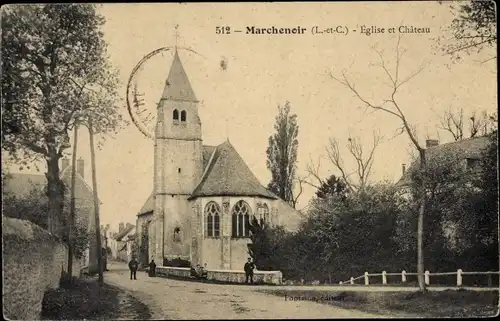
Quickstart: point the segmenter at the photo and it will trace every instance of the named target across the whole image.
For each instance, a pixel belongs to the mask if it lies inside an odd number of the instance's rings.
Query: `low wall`
[[[164,277],[172,276],[180,278],[190,278],[190,268],[169,267],[161,266],[157,266],[156,269],[156,275],[159,276],[166,276]]]
[[[24,320],[34,320],[39,319],[44,295],[47,290],[58,288],[62,273],[67,271],[67,247],[54,236],[47,231],[28,221],[10,218],[2,216],[3,244],[2,248],[3,264],[3,309],[4,315],[7,319]],[[78,276],[80,272],[80,264],[76,259],[73,264],[73,275]]]
[[[245,283],[246,279],[246,275],[244,271],[240,270],[208,270],[207,277],[208,280],[214,280],[223,282],[234,283]],[[271,284],[277,285],[282,284],[282,273],[279,271],[254,271],[253,280],[254,283]]]
[[[209,269],[207,272],[207,279],[212,281],[228,283],[245,283],[246,277],[245,272],[240,270],[219,270]],[[279,271],[254,271],[253,281],[256,283],[269,284],[273,284],[277,285],[282,284],[282,273]],[[157,276],[184,278],[191,278],[190,268],[167,267],[163,266],[156,266],[156,272]]]

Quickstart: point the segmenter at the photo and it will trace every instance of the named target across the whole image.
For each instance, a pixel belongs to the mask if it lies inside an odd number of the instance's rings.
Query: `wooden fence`
[[[456,286],[459,287],[463,285],[463,276],[470,275],[488,275],[488,286],[491,287],[493,282],[491,277],[494,275],[500,275],[500,271],[472,272],[465,272],[461,270],[463,269],[459,269],[455,272],[451,272],[431,273],[429,271],[425,271],[424,276],[425,284],[430,286],[431,277],[435,276],[456,275]],[[344,285],[351,285],[356,284],[355,281],[362,279],[364,279],[364,285],[369,285],[370,277],[382,277],[382,284],[384,285],[388,284],[387,279],[388,276],[401,276],[401,282],[406,284],[407,280],[407,276],[417,276],[419,273],[410,273],[403,270],[402,272],[398,273],[387,273],[385,270],[381,273],[369,274],[371,273],[366,272],[362,275],[355,278],[351,277],[348,281],[340,281],[339,284]]]

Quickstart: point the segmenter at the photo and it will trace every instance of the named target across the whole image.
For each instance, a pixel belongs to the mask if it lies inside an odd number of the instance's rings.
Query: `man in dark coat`
[[[136,278],[136,274],[138,267],[138,263],[135,258],[134,256],[131,261],[130,261],[128,265],[130,270],[130,277],[131,281],[133,277],[134,280],[138,280]]]
[[[154,260],[153,258],[149,264],[149,276],[151,277],[155,277],[156,275],[156,265],[154,261]]]
[[[245,264],[244,267],[246,278],[245,284],[246,282],[247,284],[250,278],[250,281],[253,285],[253,273],[255,266],[250,257],[248,260]]]

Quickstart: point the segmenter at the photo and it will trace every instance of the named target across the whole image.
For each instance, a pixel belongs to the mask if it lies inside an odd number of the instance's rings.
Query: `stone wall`
[[[41,306],[44,294],[47,290],[58,288],[62,273],[67,271],[67,247],[50,233],[29,221],[9,218],[2,215],[3,245],[2,249],[3,263],[3,303],[4,315],[7,319],[28,320],[40,319]],[[80,272],[80,264],[76,259],[73,265],[73,275],[78,276]]]
[[[246,277],[245,272],[241,270],[227,270],[207,269],[207,279],[218,282],[229,283],[245,283]],[[254,271],[253,281],[256,283],[277,285],[282,284],[282,273],[279,271]],[[172,276],[178,278],[191,278],[190,272],[190,268],[180,268],[174,267],[156,266],[156,272],[157,276],[166,277]]]

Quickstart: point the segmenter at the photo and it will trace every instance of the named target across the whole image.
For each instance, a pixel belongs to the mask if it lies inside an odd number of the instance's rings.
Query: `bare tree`
[[[402,57],[406,51],[400,49],[400,42],[401,38],[399,35],[396,47],[396,59],[394,68],[394,72],[390,72],[385,63],[382,53],[374,47],[373,49],[380,58],[380,67],[390,80],[390,85],[391,91],[381,104],[377,104],[368,100],[358,91],[353,83],[348,78],[345,71],[343,71],[341,77],[336,77],[332,74],[330,74],[332,78],[342,85],[348,88],[364,105],[366,109],[384,112],[396,118],[401,122],[400,133],[405,132],[418,152],[420,160],[419,166],[422,171],[426,168],[425,148],[421,146],[418,140],[414,129],[410,124],[406,117],[404,112],[396,97],[399,89],[410,81],[425,69],[425,64],[419,66],[417,70],[406,77],[401,77],[399,69]],[[422,177],[417,193],[419,201],[417,239],[418,263],[417,261],[419,287],[421,291],[425,291],[424,272],[423,235],[423,222],[426,203],[425,182],[425,177]]]
[[[373,141],[373,146],[368,152],[367,156],[364,155],[364,149],[359,139],[360,138],[348,138],[347,149],[354,159],[356,164],[356,168],[353,172],[348,172],[341,156],[338,141],[334,138],[330,138],[329,144],[326,148],[327,154],[329,159],[334,166],[341,174],[342,178],[351,192],[355,192],[364,189],[368,182],[374,159],[374,153],[381,140],[381,136],[374,132]],[[355,179],[350,178],[355,175]]]
[[[289,201],[293,208],[296,208],[297,203],[299,198],[302,194],[303,192],[303,188],[304,178],[299,177],[294,179],[298,184],[298,191],[295,193],[292,187],[291,192],[290,190],[291,196],[290,201]]]
[[[494,123],[496,123],[496,119],[495,114],[490,115],[484,110],[478,117],[476,111],[473,111],[467,122],[464,121],[464,113],[462,108],[455,112],[450,107],[442,117],[439,128],[447,132],[451,133],[455,141],[459,141],[466,138],[472,138],[486,135],[494,129]],[[468,132],[468,136],[466,136],[465,132]]]

